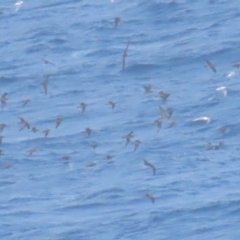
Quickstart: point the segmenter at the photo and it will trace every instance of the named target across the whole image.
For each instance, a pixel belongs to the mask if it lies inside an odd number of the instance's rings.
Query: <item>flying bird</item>
[[[94,150],[98,145],[98,143],[94,142],[93,141],[90,145]]]
[[[48,81],[49,76],[41,83],[43,86],[45,95],[47,95],[48,91],[48,87],[49,79]]]
[[[157,118],[159,119],[154,120],[153,125],[156,125],[158,127],[158,131],[157,131],[158,133],[162,125],[162,123],[161,118]]]
[[[46,129],[41,132],[44,133],[45,137],[47,137],[50,131],[50,129]]]
[[[173,121],[170,122],[168,128],[170,128],[177,124],[177,122],[173,120]]]
[[[171,108],[167,108],[166,111],[168,115],[168,118],[172,118],[171,117],[173,113],[173,109]]]
[[[136,146],[134,146],[134,150],[135,152],[141,143],[141,141],[140,140],[136,140],[132,143]]]
[[[116,17],[114,20],[115,27],[119,25],[118,24],[121,20],[121,18],[120,17]]]
[[[2,104],[2,110],[3,110],[7,103],[6,104],[7,98],[7,93],[5,93],[1,96],[0,100]]]
[[[63,120],[62,118],[58,118],[55,120],[56,124],[55,128],[58,128],[61,123]]]
[[[30,125],[29,122],[24,119],[25,118],[19,117],[20,121],[19,125],[20,123],[20,127],[19,131],[23,130],[26,126],[29,130],[30,129]]]
[[[96,163],[92,162],[88,164],[87,163],[86,167],[91,167],[96,166]]]
[[[0,142],[1,144],[4,137],[1,135],[0,136]]]
[[[105,159],[108,160],[112,159],[115,155],[106,155]]]
[[[151,167],[153,171],[154,176],[156,172],[156,168],[153,164],[146,160],[144,160],[144,164],[147,166]]]
[[[31,99],[24,99],[23,101],[22,99],[23,106],[24,106],[31,101],[29,100]]]
[[[207,60],[206,61],[207,65],[204,66],[208,68],[210,68],[215,74],[217,72],[216,68],[214,64]]]
[[[236,63],[232,65],[233,67],[240,68],[240,63]]]
[[[129,143],[131,139],[132,137],[133,139],[133,132],[131,131],[130,133],[122,137],[126,139],[126,145],[125,145],[126,147]]]
[[[31,131],[35,133],[38,131],[39,131],[36,127],[32,127]]]
[[[1,149],[0,152],[0,157],[4,155],[3,151]]]
[[[63,155],[61,159],[68,161],[70,158],[70,156],[66,155],[64,157]]]
[[[152,86],[150,85],[146,85],[148,86],[143,86],[145,90],[145,92],[146,94],[154,92],[152,90]]]
[[[45,59],[41,58],[44,62],[46,64],[50,64],[54,66],[55,66],[55,64]]]
[[[225,132],[226,134],[227,129],[223,127],[222,127],[218,129],[219,131],[220,132],[224,134]]]
[[[2,132],[5,128],[7,125],[5,123],[1,123],[3,124],[0,124],[0,132]]]
[[[150,194],[145,194],[145,196],[151,200],[154,205],[155,200],[154,196]]]
[[[87,104],[83,102],[77,107],[82,109],[82,113],[85,112],[87,105]]]
[[[29,150],[29,156],[30,156],[39,149],[35,147]]]
[[[86,128],[85,130],[88,135],[89,137],[93,131],[91,128]]]
[[[108,103],[112,108],[113,110],[115,108],[116,102],[110,101]]]
[[[124,70],[125,69],[125,65],[126,57],[128,57],[127,51],[128,51],[130,41],[129,39],[126,47],[122,56],[123,57],[122,62],[122,66],[123,64],[122,69]]]
[[[159,95],[162,99],[163,103],[165,103],[167,99],[170,95],[171,94],[163,91],[161,91],[160,90]]]

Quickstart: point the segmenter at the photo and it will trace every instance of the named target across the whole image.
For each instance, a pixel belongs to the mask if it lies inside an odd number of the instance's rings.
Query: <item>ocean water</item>
[[[131,0],[98,1],[94,0],[73,0],[25,1],[16,11],[14,1],[2,0],[0,4],[0,48],[1,52],[0,69],[0,95],[7,93],[6,105],[2,105],[0,122],[8,126],[0,133],[3,138],[0,147],[3,154],[0,158],[0,240],[39,240],[94,240],[197,239],[239,239],[240,203],[239,184],[240,180],[239,133],[240,127],[239,112],[240,91],[239,82],[239,70],[231,65],[240,61],[239,34],[240,8],[238,1],[212,0],[195,1],[189,0]],[[159,107],[174,109],[170,119],[163,119],[160,130],[152,123],[162,116]],[[19,131],[20,116],[39,130],[36,134],[26,128]],[[122,56],[129,40],[125,69],[122,69]],[[216,73],[205,67],[207,59],[216,65]],[[191,121],[202,116],[211,118],[210,123]],[[165,103],[160,97],[159,91],[171,93]],[[46,96],[41,82],[49,78],[48,91]],[[206,150],[207,144],[217,145],[223,142],[219,149]],[[145,158],[157,168],[154,176],[151,167],[144,164]],[[124,136],[133,131],[133,137],[127,146]],[[215,89],[226,86],[227,97]],[[143,86],[152,85],[152,92],[147,94]],[[84,113],[79,107],[81,102],[88,104]],[[117,27],[113,24],[115,17],[122,17]],[[146,194],[152,194],[156,200],[153,204]],[[56,118],[64,119],[56,129]],[[134,140],[142,141],[135,151]],[[109,101],[117,102],[114,109],[109,105]],[[49,136],[45,137],[43,131],[50,128]],[[88,136],[85,128],[90,128],[94,131]],[[24,107],[22,99],[31,99]],[[177,124],[169,128],[169,123],[174,120]],[[42,59],[46,59],[54,64],[45,64]],[[98,144],[95,149],[91,147],[92,142]],[[31,148],[38,148],[30,155]],[[109,154],[113,159],[106,159]],[[70,156],[67,161],[63,156]]]

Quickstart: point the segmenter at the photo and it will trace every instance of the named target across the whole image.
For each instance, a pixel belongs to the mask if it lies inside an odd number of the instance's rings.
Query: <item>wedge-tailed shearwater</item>
[[[116,17],[114,20],[115,27],[119,25],[118,24],[121,20],[121,18],[120,17]]]
[[[32,127],[31,131],[35,133],[38,131],[39,131],[36,127]]]
[[[82,113],[84,113],[86,109],[87,105],[87,104],[83,102],[77,107],[82,109]]]
[[[30,156],[39,149],[35,147],[29,150],[29,156]]]
[[[170,128],[177,124],[177,122],[173,120],[169,123],[168,129],[169,128]]]
[[[5,123],[1,123],[0,126],[0,132],[2,132],[5,128],[7,125]]]
[[[19,131],[23,130],[26,126],[29,130],[30,129],[30,125],[29,122],[24,119],[25,118],[19,117],[20,121],[19,125],[20,123],[20,126]]]
[[[49,135],[50,129],[46,129],[41,132],[44,133],[45,137],[47,137]]]
[[[234,67],[239,68],[240,68],[240,63],[236,63],[231,65]]]
[[[161,113],[161,119],[163,120],[167,118],[171,118],[171,117],[173,113],[173,109],[171,108],[164,109],[162,106],[159,106]]]
[[[122,137],[126,139],[126,145],[124,146],[127,146],[130,142],[131,138],[133,138],[133,133],[131,130],[131,132],[124,136]]]
[[[145,196],[151,200],[154,205],[155,200],[154,196],[150,194],[145,194]]]
[[[110,101],[108,103],[112,108],[113,110],[115,108],[116,102]]]
[[[41,58],[44,62],[46,64],[50,64],[54,66],[56,65],[50,61],[49,61],[45,59]]]
[[[88,127],[88,128],[85,129],[85,130],[89,137],[93,131],[92,129]]]
[[[43,86],[45,95],[47,95],[48,91],[48,87],[49,79],[48,81],[49,77],[49,76],[41,83]]]
[[[161,91],[160,90],[159,95],[162,99],[163,103],[165,103],[168,98],[170,95],[171,94],[163,91]]]
[[[128,57],[128,56],[127,52],[129,47],[130,39],[129,39],[126,47],[122,56],[122,68],[124,71],[125,67],[126,57]]]
[[[158,131],[157,131],[158,133],[162,125],[162,123],[161,118],[157,118],[159,119],[154,120],[153,125],[156,125],[158,129]]]
[[[63,120],[62,118],[58,118],[55,120],[56,124],[55,128],[58,128]]]
[[[141,143],[141,141],[140,140],[136,140],[133,142],[134,146],[134,150],[135,152]]]
[[[151,163],[145,159],[144,162],[145,165],[151,167],[153,171],[154,176],[156,172],[156,167]]]
[[[22,99],[23,106],[24,106],[31,101],[29,100],[31,99],[24,99],[23,101]]]
[[[214,64],[207,60],[206,61],[207,65],[204,66],[208,68],[210,68],[215,74],[217,72],[216,68]]]
[[[1,96],[0,100],[2,104],[2,111],[4,109],[7,103],[6,104],[7,98],[7,93],[5,93]]]
[[[145,90],[145,92],[146,94],[154,92],[152,90],[152,86],[150,85],[146,85],[148,86],[143,86]]]

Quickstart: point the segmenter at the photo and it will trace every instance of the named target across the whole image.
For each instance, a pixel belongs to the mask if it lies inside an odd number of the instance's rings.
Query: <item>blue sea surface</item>
[[[0,96],[7,92],[7,99],[0,98],[0,124],[7,124],[0,134],[3,138],[0,147],[0,240],[111,240],[182,239],[186,240],[199,239],[240,239],[240,148],[239,144],[240,128],[240,100],[239,69],[231,65],[240,62],[240,6],[238,1],[216,0],[195,1],[191,0],[103,0],[66,0],[26,1],[17,10],[14,1],[2,0],[0,4],[0,52]],[[165,109],[172,108],[174,112],[170,118],[161,118],[160,106]],[[124,70],[122,66],[123,54],[129,40],[129,46]],[[20,118],[24,118],[31,126],[21,130]],[[164,103],[160,96],[159,91],[171,94]],[[206,60],[216,65],[216,73],[206,66]],[[192,120],[200,117],[210,117],[210,123]],[[132,131],[134,135],[128,145],[124,137]],[[145,159],[157,168],[155,176],[151,167],[144,164]],[[46,96],[42,84],[46,78],[49,82]],[[158,117],[162,123],[159,129],[154,122]],[[217,89],[226,86],[227,96]],[[151,85],[152,92],[146,93],[144,87]],[[64,119],[56,129],[56,118]],[[82,102],[87,104],[85,111],[79,107]],[[218,146],[221,141],[223,146],[207,150],[209,146]],[[114,20],[118,16],[121,20],[115,27]],[[88,136],[85,128],[92,128],[92,133]],[[155,199],[154,203],[145,194],[151,194]],[[49,135],[45,137],[43,130],[50,129]],[[142,141],[135,150],[135,140]],[[117,102],[113,110],[109,101]],[[31,100],[23,107],[23,99]],[[31,130],[33,126],[40,130],[35,133]],[[169,128],[172,120],[178,123]],[[36,152],[29,152],[35,147]],[[42,59],[50,61],[46,64]]]

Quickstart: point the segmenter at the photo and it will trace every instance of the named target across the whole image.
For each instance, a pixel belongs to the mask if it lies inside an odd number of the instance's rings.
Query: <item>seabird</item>
[[[93,131],[91,128],[86,128],[85,130],[87,133],[89,137]]]
[[[127,45],[125,49],[122,58],[123,56],[122,62],[122,66],[123,64],[122,68],[124,71],[125,67],[125,60],[128,55],[127,53],[130,41],[129,39]]]
[[[29,150],[29,156],[30,156],[39,149],[35,147]]]
[[[5,93],[1,96],[0,100],[2,104],[2,111],[6,105],[7,97],[7,93]]]
[[[240,63],[236,63],[231,65],[234,67],[239,68],[240,68]]]
[[[45,59],[41,58],[44,62],[46,64],[50,64],[54,66],[55,66],[55,64]]]
[[[99,145],[95,142],[93,142],[89,145],[94,149]]]
[[[41,132],[44,133],[45,137],[47,137],[50,131],[50,129],[46,129]]]
[[[151,163],[145,159],[144,162],[145,165],[151,167],[153,171],[154,176],[156,172],[156,167]]]
[[[86,109],[87,105],[87,104],[83,102],[77,107],[82,109],[82,113],[84,113]]]
[[[32,127],[31,131],[35,133],[38,131],[39,131],[36,127]]]
[[[31,99],[24,99],[23,101],[22,99],[23,106],[24,106],[31,101],[29,100]]]
[[[29,130],[30,129],[30,125],[29,122],[24,119],[25,118],[19,117],[20,121],[19,125],[20,123],[20,127],[19,131],[23,130],[26,126]]]
[[[145,90],[145,92],[146,94],[154,92],[152,90],[152,86],[150,85],[146,85],[148,86],[143,86]]]
[[[49,79],[48,81],[49,76],[40,84],[42,84],[44,89],[45,95],[47,95],[48,91],[48,85]]]
[[[108,160],[112,159],[115,155],[106,155],[105,159]]]
[[[116,17],[114,20],[115,28],[121,20],[121,18],[120,17]]]
[[[125,145],[126,147],[129,143],[131,139],[132,137],[133,139],[133,132],[131,131],[130,133],[122,137],[126,139],[126,145]]]
[[[134,150],[135,152],[141,143],[141,141],[140,140],[136,140],[132,143],[135,145]]]
[[[157,131],[158,133],[162,125],[162,123],[161,118],[157,118],[159,119],[154,120],[153,125],[156,125],[158,127],[158,131]]]
[[[168,128],[172,128],[171,127],[177,124],[177,122],[173,120],[173,121],[170,122]]]
[[[3,124],[0,124],[0,132],[2,132],[7,125],[5,123],[1,123]]]
[[[155,200],[154,196],[150,194],[145,194],[145,196],[151,200],[154,205]]]
[[[163,103],[165,103],[167,99],[170,95],[171,94],[163,91],[161,91],[160,90],[159,95],[162,99]]]
[[[113,110],[115,108],[116,102],[110,101],[108,103],[112,108]]]
[[[61,123],[63,120],[62,118],[58,118],[55,120],[56,124],[55,128],[58,128]]]
[[[70,158],[70,156],[66,155],[64,157],[63,155],[61,159],[68,161]]]
[[[96,166],[96,163],[93,162],[88,164],[87,163],[86,167],[91,167]]]
[[[211,69],[212,69],[212,70],[215,74],[217,72],[216,68],[214,64],[207,60],[206,61],[207,65],[204,66]]]

